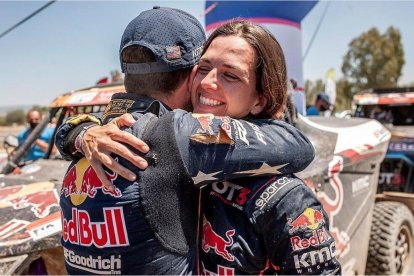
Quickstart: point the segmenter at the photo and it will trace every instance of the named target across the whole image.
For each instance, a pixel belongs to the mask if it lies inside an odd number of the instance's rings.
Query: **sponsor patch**
[[[276,195],[279,190],[290,183],[291,183],[295,180],[292,178],[282,177],[276,180],[265,189],[260,196],[259,199],[256,200],[255,205],[257,208],[262,209],[267,205],[272,198]]]
[[[308,238],[300,236],[294,236],[290,238],[291,244],[293,251],[296,251],[306,249],[310,247],[313,247],[318,246],[330,240],[331,240],[331,238],[328,232],[325,228],[326,227],[322,227],[322,228],[315,230],[312,231],[312,236]]]
[[[105,110],[103,115],[103,119],[111,115],[121,115],[127,113],[129,108],[134,104],[134,101],[129,99],[114,99],[110,101]]]
[[[325,222],[323,216],[322,212],[314,209],[312,208],[306,208],[303,212],[302,214],[301,214],[295,219],[288,218],[288,225],[290,226],[289,233],[292,234],[295,232],[299,230],[304,230],[309,229],[313,230],[317,229],[320,225],[321,224]]]
[[[67,264],[68,265],[77,269],[78,269],[90,272],[94,274],[107,274],[105,275],[114,274],[121,274],[122,262],[121,255],[111,255],[107,258],[103,258],[100,256],[91,256],[93,255],[86,256],[82,256],[75,253],[74,251],[64,248],[64,257]]]
[[[87,197],[94,198],[98,190],[100,190],[105,194],[117,198],[123,195],[117,187],[115,187],[114,191],[107,190],[103,185],[101,181],[98,177],[95,171],[87,160],[86,158],[82,158],[74,165],[69,169],[64,178],[61,191],[61,195],[64,195],[65,197],[69,197],[73,205],[78,206],[82,204],[86,199]],[[104,171],[112,183],[117,179],[117,173],[111,173]]]
[[[210,195],[218,197],[225,203],[230,205],[242,211],[243,207],[242,206],[246,203],[247,199],[247,195],[250,193],[250,189],[241,186],[230,182],[225,181],[223,182],[217,182],[212,184]]]
[[[207,253],[212,249],[218,255],[229,261],[234,261],[234,258],[226,248],[233,245],[233,237],[232,237],[235,233],[234,229],[226,231],[225,235],[227,239],[224,239],[213,230],[211,225],[205,217],[203,220],[202,247],[202,250]]]
[[[190,139],[195,142],[197,142],[205,144],[222,144],[233,145],[234,141],[229,137],[226,131],[221,128],[220,128],[219,132],[215,135],[201,134],[193,134]]]
[[[335,258],[335,243],[332,242],[329,246],[324,247],[320,249],[302,253],[302,254],[293,255],[295,267],[298,273],[301,274],[307,272],[313,272],[313,269],[320,269],[324,264],[325,266],[329,265],[329,261]]]
[[[88,212],[84,210],[79,210],[76,208],[72,208],[72,218],[70,219],[65,218],[62,213],[62,237],[63,241],[78,245],[87,246],[93,245],[99,248],[109,247],[128,246],[129,242],[124,215],[122,207],[115,207],[113,208],[104,208],[102,209],[104,221],[92,221]]]
[[[166,58],[169,60],[173,60],[181,58],[181,51],[179,46],[166,46],[165,48],[166,54]]]
[[[236,139],[242,140],[248,147],[250,145],[248,140],[247,137],[247,132],[244,126],[240,121],[234,120],[233,119],[233,124],[235,131]]]
[[[205,134],[214,135],[214,133],[212,127],[214,116],[213,114],[194,114],[193,112],[192,116],[197,119],[197,120],[199,124],[199,128],[196,132],[196,134]]]

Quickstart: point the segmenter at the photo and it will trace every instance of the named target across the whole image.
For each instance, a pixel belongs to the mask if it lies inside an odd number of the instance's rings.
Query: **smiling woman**
[[[206,43],[204,49],[192,87],[192,102],[195,113],[212,113],[216,115],[225,115],[236,118],[240,118],[248,116],[256,118],[278,118],[283,111],[286,102],[287,92],[287,85],[286,68],[283,51],[274,37],[267,31],[251,23],[239,21],[226,24],[220,27],[220,32],[213,32]]]

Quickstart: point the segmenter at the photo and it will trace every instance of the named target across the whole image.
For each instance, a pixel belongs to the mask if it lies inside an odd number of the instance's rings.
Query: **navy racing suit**
[[[326,213],[312,191],[299,179],[291,175],[269,177],[247,178],[214,183],[203,188],[202,193],[201,238],[200,263],[202,275],[220,275],[307,274],[319,275],[324,274],[341,274],[341,267],[335,256],[335,243],[328,230],[329,221]]]
[[[125,130],[148,143],[151,151],[144,155],[149,164],[147,170],[141,171],[132,164],[118,156],[113,155],[122,165],[137,173],[137,180],[132,183],[106,168],[106,173],[116,188],[113,192],[104,189],[95,172],[85,158],[75,158],[65,176],[60,196],[63,231],[62,243],[68,274],[197,274],[197,223],[198,191],[195,187],[218,181],[247,177],[255,174],[270,175],[291,173],[303,170],[314,158],[314,150],[308,139],[301,134],[296,128],[281,121],[269,120],[258,120],[250,122],[241,120],[234,120],[228,117],[216,117],[210,114],[194,114],[179,110],[171,112],[160,102],[131,93],[121,93],[113,96],[102,118],[103,124],[126,112],[131,113],[137,121],[132,127]],[[75,118],[60,126],[56,136],[56,144],[63,157],[73,158],[73,151],[67,146],[71,131],[82,126],[74,124]]]

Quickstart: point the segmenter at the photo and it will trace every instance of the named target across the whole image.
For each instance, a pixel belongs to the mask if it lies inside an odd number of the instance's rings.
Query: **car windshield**
[[[382,123],[397,125],[414,125],[414,105],[410,104],[405,105],[358,105],[355,114],[356,117],[363,117],[368,118],[375,119]]]

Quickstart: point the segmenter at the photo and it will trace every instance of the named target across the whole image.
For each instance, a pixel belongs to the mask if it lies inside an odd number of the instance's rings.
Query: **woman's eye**
[[[225,73],[224,76],[229,79],[232,80],[238,80],[239,78],[238,76],[231,73]]]
[[[202,74],[207,74],[210,70],[210,68],[208,67],[202,66],[198,68],[198,72]]]

